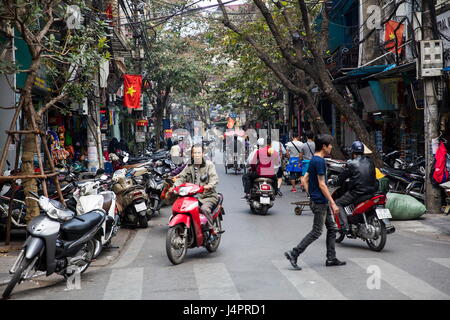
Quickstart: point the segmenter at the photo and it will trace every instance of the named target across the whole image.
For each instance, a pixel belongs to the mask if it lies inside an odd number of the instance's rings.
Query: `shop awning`
[[[363,77],[389,70],[393,68],[395,68],[395,64],[387,64],[383,65],[368,66],[357,68],[348,72],[345,76],[338,78],[333,80],[333,83],[338,83],[343,82],[347,80],[359,79]]]
[[[394,67],[384,70],[381,72],[373,74],[367,77],[363,78],[363,80],[374,79],[382,79],[396,77],[400,76],[408,72],[415,71],[416,67],[416,62],[411,62],[399,66],[393,65]]]

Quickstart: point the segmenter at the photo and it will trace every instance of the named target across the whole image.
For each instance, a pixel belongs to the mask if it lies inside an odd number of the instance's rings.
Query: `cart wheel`
[[[299,215],[298,216],[302,214],[302,209],[299,207],[297,207],[294,209],[295,215]]]

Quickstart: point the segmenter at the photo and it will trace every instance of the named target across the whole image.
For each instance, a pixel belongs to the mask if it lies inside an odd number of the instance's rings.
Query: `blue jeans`
[[[300,243],[292,250],[294,255],[297,257],[306,250],[307,247],[321,236],[323,229],[323,225],[325,224],[327,231],[327,235],[326,242],[327,252],[326,256],[328,260],[332,260],[336,258],[335,246],[336,234],[337,228],[328,204],[316,204],[313,202],[311,202],[310,207],[314,214],[314,220],[313,224],[312,231],[306,235]]]

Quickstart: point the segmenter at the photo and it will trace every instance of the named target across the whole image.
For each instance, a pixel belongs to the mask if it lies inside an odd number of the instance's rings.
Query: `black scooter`
[[[102,232],[101,228],[106,216],[106,212],[102,210],[94,210],[79,217],[65,207],[60,202],[32,193],[32,197],[28,197],[37,201],[44,213],[32,220],[27,229],[29,235],[19,255],[10,271],[13,275],[3,294],[3,298],[8,298],[16,285],[31,278],[36,271],[45,271],[47,276],[56,273],[68,278],[76,274],[80,274],[87,270],[92,260],[95,248],[94,238],[100,239]]]

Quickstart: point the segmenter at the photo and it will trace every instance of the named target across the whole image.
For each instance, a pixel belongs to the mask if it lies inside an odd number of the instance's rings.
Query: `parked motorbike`
[[[419,200],[420,201],[424,202],[425,198],[425,161],[423,157],[418,157],[414,162],[407,164],[405,169],[382,168],[381,171],[389,180],[389,192],[397,192],[407,194]]]
[[[78,189],[74,192],[73,197],[76,201],[76,213],[81,216],[88,212],[90,212],[95,209],[100,210],[102,209],[106,211],[107,215],[101,229],[102,233],[100,239],[94,239],[95,245],[94,258],[98,257],[104,247],[109,246],[113,237],[117,234],[119,227],[119,217],[116,205],[116,194],[112,191],[102,191],[102,183],[108,179],[105,175],[100,180],[89,181],[78,185]]]
[[[169,260],[175,265],[179,264],[183,262],[188,248],[200,247],[204,247],[210,252],[214,252],[218,249],[221,239],[221,235],[224,231],[222,229],[221,222],[225,213],[222,206],[223,196],[219,193],[219,202],[212,212],[214,229],[217,234],[217,238],[211,242],[210,236],[210,232],[207,226],[207,219],[200,211],[199,200],[194,196],[205,191],[203,186],[190,183],[185,183],[175,188],[174,193],[180,197],[174,203],[172,209],[172,215],[169,221],[169,228],[166,239],[166,250]]]
[[[95,249],[94,238],[99,238],[101,234],[101,228],[106,216],[103,210],[94,210],[78,218],[72,211],[65,208],[60,202],[32,193],[31,199],[38,201],[41,208],[45,214],[38,216],[31,221],[27,228],[29,235],[19,255],[9,272],[13,275],[3,294],[3,298],[8,298],[16,285],[31,278],[36,271],[45,271],[47,276],[56,273],[68,278],[76,273],[84,273],[90,265]]]
[[[342,242],[346,236],[350,239],[361,239],[365,241],[370,249],[374,251],[381,251],[385,246],[387,239],[387,235],[395,232],[395,227],[391,224],[390,220],[392,216],[389,209],[385,208],[386,200],[386,196],[381,193],[377,193],[370,195],[366,195],[359,198],[352,204],[344,208],[347,215],[349,229],[349,233],[345,234],[341,229],[341,223],[339,214],[334,214],[334,218],[339,229],[336,236],[336,243]],[[345,187],[338,187],[332,194],[333,199],[338,199],[346,192]],[[332,186],[332,181],[329,181]]]
[[[149,210],[147,205],[148,199],[144,186],[140,185],[133,181],[133,174],[135,170],[120,169],[113,174],[113,184],[112,189],[117,196],[117,203],[121,216],[124,225],[135,227],[148,228],[148,220],[147,211]]]
[[[265,215],[268,213],[268,209],[274,205],[275,197],[275,191],[272,184],[273,180],[269,178],[262,178],[262,177],[254,180],[253,186],[252,186],[249,197],[247,201],[253,213]]]

